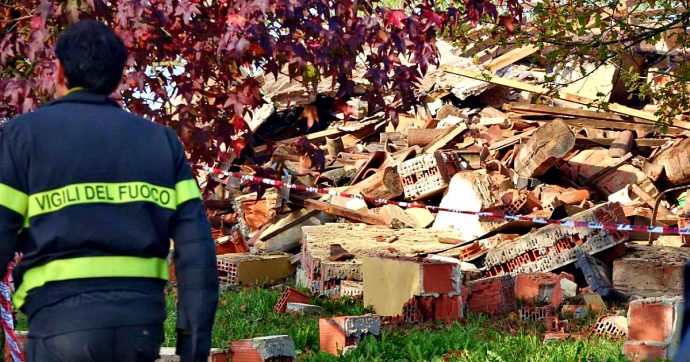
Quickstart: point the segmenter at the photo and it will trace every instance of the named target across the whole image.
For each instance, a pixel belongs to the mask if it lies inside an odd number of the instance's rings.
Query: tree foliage
[[[378,6],[376,1],[340,0],[131,0],[27,0],[0,3],[0,105],[0,119],[32,110],[52,97],[54,64],[52,50],[59,32],[70,23],[82,18],[97,18],[108,24],[122,37],[130,52],[125,76],[117,95],[128,109],[175,129],[190,152],[192,163],[209,163],[229,159],[233,151],[236,155],[251,142],[247,121],[254,110],[264,102],[256,76],[259,70],[275,76],[282,73],[297,81],[312,84],[329,77],[340,101],[357,95],[368,103],[370,112],[384,110],[394,115],[399,108],[409,108],[416,100],[414,90],[417,82],[430,65],[437,65],[436,33],[455,13],[436,11],[433,3],[424,1],[412,6],[410,13]],[[364,64],[371,90],[363,94],[356,94],[353,79],[353,72],[358,61]],[[397,107],[385,103],[383,95],[394,93]]]
[[[253,113],[264,101],[256,75],[263,72],[276,76],[280,73],[311,86],[327,78],[336,91],[336,108],[343,113],[349,112],[342,102],[356,96],[367,102],[370,114],[382,110],[392,118],[419,100],[415,91],[423,74],[439,61],[436,40],[441,35],[460,45],[485,41],[508,44],[535,44],[544,50],[546,66],[613,63],[619,66],[629,89],[641,99],[657,99],[660,103],[658,114],[666,121],[688,108],[686,55],[689,11],[676,0],[649,1],[629,4],[619,0],[544,0],[533,4],[524,0],[483,0],[405,1],[396,9],[387,8],[377,0],[152,0],[148,1],[100,0],[26,0],[0,2],[0,119],[31,110],[52,97],[54,64],[52,50],[59,32],[79,18],[95,17],[110,25],[123,38],[131,54],[121,88],[116,94],[128,109],[176,129],[196,163],[211,163],[227,160],[251,144],[252,138],[247,123]],[[644,69],[653,69],[657,82],[647,83],[639,69],[626,68],[625,58],[666,37],[673,36],[672,50],[645,59]],[[364,69],[364,78],[371,84],[367,92],[357,93],[353,80],[358,62]],[[318,120],[313,111],[303,113],[310,126]],[[394,94],[394,102],[383,97]]]

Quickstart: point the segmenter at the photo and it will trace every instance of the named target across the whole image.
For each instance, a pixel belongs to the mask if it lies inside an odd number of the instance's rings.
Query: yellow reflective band
[[[20,308],[24,303],[29,291],[35,288],[41,287],[47,283],[51,282],[90,278],[123,277],[130,277],[153,278],[169,280],[167,260],[159,258],[144,258],[128,256],[97,256],[55,260],[43,265],[32,268],[24,273],[22,282],[13,297],[13,303],[16,308]]]
[[[189,180],[184,180],[177,183],[175,188],[176,192],[177,200],[177,205],[180,205],[188,201],[195,199],[200,199],[201,195],[198,185],[194,179],[187,179]]]
[[[4,184],[0,183],[0,206],[4,207],[12,211],[17,213],[23,217],[27,214],[28,195],[9,186]]]
[[[82,87],[73,87],[66,91],[65,96],[68,95],[73,92],[83,90],[85,89]]]
[[[28,218],[57,211],[69,206],[97,203],[118,204],[137,202],[150,202],[164,208],[175,210],[177,205],[175,190],[142,182],[128,182],[124,183],[91,183],[75,184],[52,190],[30,195],[28,205]]]

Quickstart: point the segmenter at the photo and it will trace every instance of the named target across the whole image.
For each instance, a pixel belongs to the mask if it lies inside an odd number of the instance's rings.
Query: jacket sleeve
[[[177,211],[171,227],[171,233],[174,243],[173,259],[175,266],[178,290],[177,345],[177,354],[181,355],[183,361],[205,360],[210,353],[211,343],[211,335],[218,298],[218,283],[215,244],[212,238],[209,223],[204,211],[199,189],[188,165],[182,145],[174,133],[168,129],[168,134],[176,160],[176,179]]]
[[[12,141],[9,130],[11,124],[0,127],[0,270],[1,278],[5,276],[8,263],[14,258],[19,242],[19,233],[21,232],[27,212],[28,202],[28,196],[26,192],[26,171],[19,168],[13,152],[11,143]]]

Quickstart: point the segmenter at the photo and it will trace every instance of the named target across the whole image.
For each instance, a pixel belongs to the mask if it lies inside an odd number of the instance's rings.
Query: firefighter
[[[56,100],[6,123],[0,133],[0,268],[4,271],[17,252],[23,255],[13,273],[15,289],[12,303],[29,317],[29,335],[26,350],[29,361],[154,361],[164,340],[163,323],[166,317],[165,285],[169,276],[166,259],[173,239],[177,282],[177,351],[183,361],[205,361],[210,352],[211,334],[218,297],[218,287],[215,249],[197,185],[180,142],[173,131],[121,109],[109,96],[120,84],[127,54],[123,41],[107,27],[92,19],[73,23],[59,38],[56,45]]]

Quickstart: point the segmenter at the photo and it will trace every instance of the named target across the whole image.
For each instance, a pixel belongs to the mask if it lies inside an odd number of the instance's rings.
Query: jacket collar
[[[62,103],[81,103],[102,104],[111,105],[119,108],[118,104],[107,96],[91,92],[82,88],[74,88],[70,89],[66,95],[50,102],[45,106],[50,106]]]

